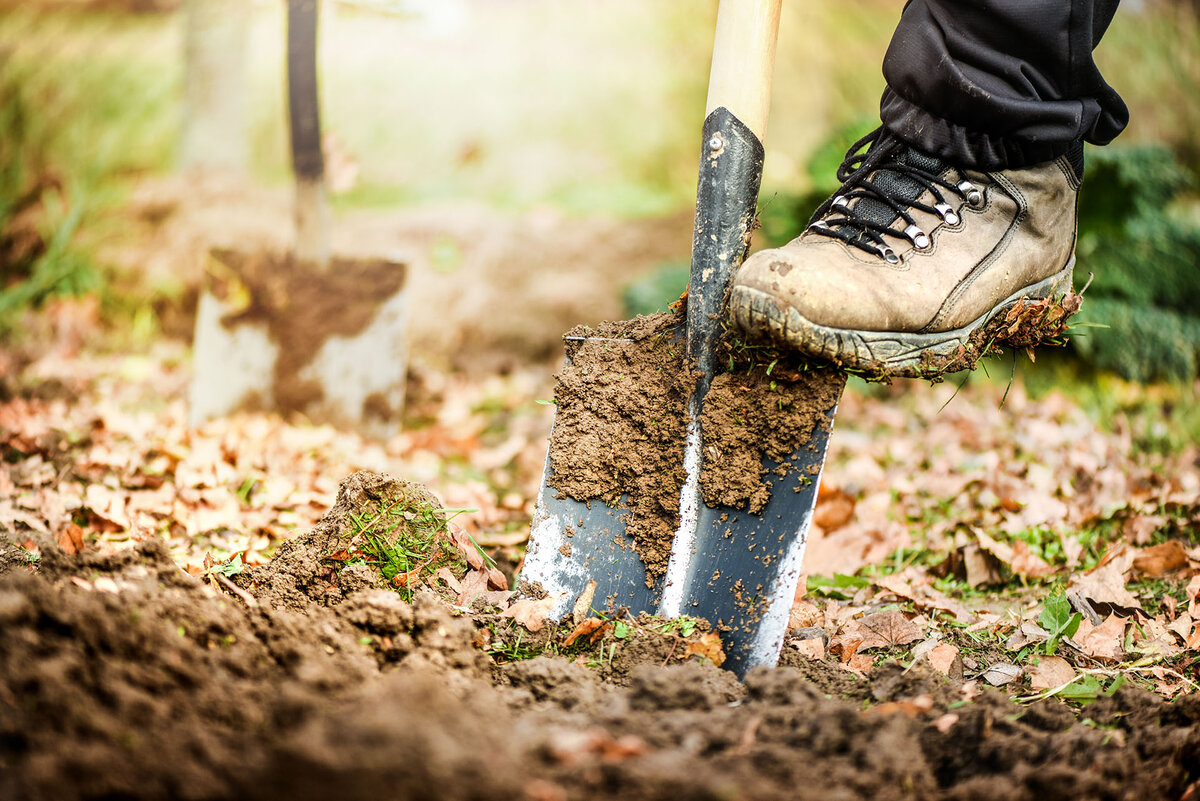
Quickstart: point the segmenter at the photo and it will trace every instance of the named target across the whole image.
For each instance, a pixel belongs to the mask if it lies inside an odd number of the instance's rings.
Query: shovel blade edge
[[[657,611],[661,589],[647,586],[647,570],[625,532],[627,509],[610,506],[599,499],[583,502],[558,495],[548,482],[552,481],[553,473],[548,463],[536,510],[533,517],[531,536],[520,578],[522,582],[539,583],[547,594],[558,599],[550,617],[560,619],[571,611],[576,600],[587,590],[590,582],[596,582],[591,608],[598,610],[611,610],[627,606],[633,614]]]

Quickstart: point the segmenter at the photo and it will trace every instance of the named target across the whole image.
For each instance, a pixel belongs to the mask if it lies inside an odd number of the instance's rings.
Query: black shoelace
[[[918,225],[910,212],[916,210],[938,215],[948,226],[959,224],[960,216],[946,200],[946,193],[957,195],[974,208],[983,206],[983,191],[964,178],[956,183],[947,179],[948,165],[936,158],[923,154],[897,139],[881,127],[854,143],[838,170],[837,177],[842,186],[838,193],[825,202],[812,217],[808,230],[816,234],[840,239],[853,246],[883,258],[889,263],[898,263],[900,259],[884,237],[910,240],[917,249],[927,249],[931,244],[927,233]],[[933,206],[918,200],[927,190],[934,196]]]

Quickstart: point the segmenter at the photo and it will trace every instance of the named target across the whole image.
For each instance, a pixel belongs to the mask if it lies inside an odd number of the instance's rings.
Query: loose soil
[[[559,375],[555,395],[557,409],[550,451],[553,489],[579,501],[599,499],[612,506],[627,508],[626,529],[652,580],[665,574],[679,520],[679,498],[686,476],[683,464],[687,424],[687,403],[700,374],[686,367],[682,338],[684,316],[682,310],[626,321],[606,322],[594,328],[580,326],[567,334],[568,362]],[[704,446],[700,488],[707,505],[760,513],[771,497],[773,482],[801,469],[816,477],[823,459],[808,459],[813,432],[830,427],[829,413],[835,406],[845,383],[844,373],[830,369],[772,369],[776,366],[735,364],[735,372],[718,374],[706,394],[701,419]]]
[[[679,526],[679,498],[686,475],[683,465],[687,420],[687,404],[699,374],[684,367],[684,344],[679,335],[682,316],[666,313],[632,320],[573,329],[565,336],[568,346],[567,363],[557,377],[555,393],[556,412],[549,453],[553,474],[551,488],[579,501],[602,500],[610,506],[627,508],[626,531],[653,580],[665,575],[674,535]]]
[[[1168,702],[1128,686],[1086,709],[1087,723],[1057,700],[1019,707],[992,690],[970,699],[957,685],[918,668],[885,670],[830,693],[795,668],[757,669],[742,684],[703,657],[661,651],[665,642],[699,642],[668,630],[640,663],[622,663],[625,642],[651,634],[662,621],[643,620],[578,649],[563,647],[565,627],[542,629],[551,655],[508,660],[490,637],[506,635],[490,614],[468,614],[423,591],[408,603],[391,590],[349,584],[318,557],[379,500],[372,495],[411,487],[367,474],[355,474],[325,521],[256,576],[238,576],[253,604],[179,571],[158,539],[119,553],[66,555],[47,542],[35,564],[11,545],[3,548],[0,569],[0,797],[18,799],[417,799],[971,799],[1177,799],[1195,796],[1200,769],[1200,694]],[[326,578],[297,580],[281,593],[284,575]],[[844,670],[825,661],[826,674]]]
[[[775,371],[760,366],[745,372],[723,373],[715,378],[706,396],[701,418],[704,446],[704,456],[700,482],[703,497],[708,506],[747,509],[756,515],[765,507],[772,494],[771,476],[782,478],[799,469],[807,472],[814,482],[823,462],[823,453],[812,459],[806,448],[816,430],[828,431],[831,425],[830,412],[836,406],[845,383],[845,373],[829,370],[813,370],[802,372]],[[764,458],[778,466],[769,473]]]
[[[243,252],[219,248],[213,251],[206,287],[232,311],[221,322],[230,330],[246,324],[264,325],[273,343],[283,343],[274,362],[273,407],[284,412],[312,413],[325,398],[321,382],[299,378],[302,369],[311,363],[324,344],[333,337],[355,338],[371,324],[379,308],[404,288],[407,276],[407,265],[380,259],[333,258],[326,272],[277,252]],[[386,423],[397,419],[401,409],[392,409],[381,397],[371,396],[363,415]]]

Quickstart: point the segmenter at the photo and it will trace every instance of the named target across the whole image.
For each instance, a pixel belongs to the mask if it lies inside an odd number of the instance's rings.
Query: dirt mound
[[[843,688],[851,699],[831,698],[794,668],[755,669],[743,683],[702,660],[670,661],[657,652],[617,674],[596,662],[597,650],[566,650],[560,630],[545,640],[560,656],[490,652],[481,633],[495,628],[496,615],[468,615],[429,592],[415,591],[410,604],[393,589],[348,584],[342,576],[350,566],[322,558],[405,484],[358,473],[345,483],[338,504],[315,531],[298,539],[267,568],[234,576],[251,602],[177,570],[163,545],[153,539],[120,554],[67,556],[48,544],[34,563],[8,550],[0,574],[0,797],[20,799],[128,798],[236,799],[419,798],[505,799],[1064,798],[1179,799],[1200,773],[1200,695],[1170,703],[1128,687],[1088,708],[1087,726],[1060,701],[1018,707],[997,693],[970,698],[934,674],[896,669]]]

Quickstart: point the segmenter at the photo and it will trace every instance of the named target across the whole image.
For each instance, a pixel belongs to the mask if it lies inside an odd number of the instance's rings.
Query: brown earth
[[[715,378],[705,398],[701,421],[705,451],[700,483],[704,500],[710,506],[746,509],[757,515],[771,498],[771,483],[763,459],[769,459],[780,466],[772,473],[781,479],[797,467],[792,464],[797,455],[802,457],[814,431],[830,429],[829,413],[837,403],[845,383],[845,374],[837,371],[775,372],[761,366],[745,372],[723,373]],[[819,473],[821,461],[806,466],[813,473]]]
[[[599,498],[614,507],[627,506],[626,530],[653,580],[665,575],[673,538],[679,524],[679,498],[686,475],[683,466],[688,401],[698,376],[684,367],[684,343],[677,335],[682,317],[666,313],[617,323],[605,323],[594,329],[580,326],[567,334],[568,362],[558,375],[555,391],[556,412],[549,454],[554,474],[551,488],[581,502]]]
[[[1087,721],[1057,700],[1019,707],[993,691],[969,699],[956,684],[921,670],[881,669],[869,680],[815,685],[804,676],[839,676],[837,663],[755,670],[743,683],[702,660],[679,663],[655,650],[651,661],[605,670],[595,651],[508,661],[481,647],[488,615],[465,615],[426,591],[407,603],[393,591],[357,585],[320,562],[317,541],[334,548],[384,490],[412,488],[357,473],[320,526],[256,577],[236,577],[256,596],[252,604],[179,571],[158,539],[119,553],[68,556],[46,543],[36,564],[11,545],[0,553],[0,797],[25,800],[90,798],[281,799],[770,799],[821,798],[1177,799],[1195,797],[1200,769],[1200,695],[1184,696],[1171,704],[1129,686],[1086,708]],[[267,575],[301,577],[284,593]]]
[[[683,465],[687,428],[687,405],[700,374],[687,368],[682,335],[685,317],[680,311],[625,321],[605,322],[594,328],[581,325],[566,334],[568,362],[558,376],[555,393],[556,413],[550,452],[553,490],[580,501],[602,500],[610,506],[627,508],[626,529],[652,580],[665,574],[679,520],[679,499],[686,476]],[[734,371],[717,374],[706,394],[701,415],[703,461],[699,483],[706,504],[760,513],[771,497],[773,481],[800,469],[818,474],[821,462],[804,459],[814,431],[830,429],[829,411],[835,407],[846,379],[840,371],[791,365],[775,370],[776,365],[742,364],[734,360]],[[769,472],[765,460],[778,464]]]

